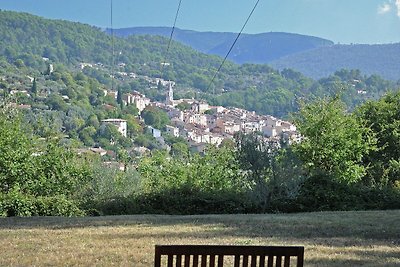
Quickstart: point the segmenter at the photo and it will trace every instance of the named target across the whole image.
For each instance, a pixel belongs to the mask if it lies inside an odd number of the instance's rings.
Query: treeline
[[[209,147],[203,155],[190,153],[184,149],[166,150],[156,150],[134,162],[125,161],[125,172],[105,165],[94,156],[82,156],[67,148],[56,138],[50,136],[44,141],[33,134],[21,121],[18,112],[7,106],[1,107],[0,126],[0,215],[6,216],[57,215],[84,215],[155,213],[175,214],[291,212],[331,210],[400,209],[400,184],[399,109],[400,93],[387,95],[378,101],[370,101],[349,114],[339,97],[331,97],[300,104],[300,111],[293,116],[302,137],[301,142],[291,144],[267,141],[257,134],[238,134],[232,141],[226,140],[220,148]]]

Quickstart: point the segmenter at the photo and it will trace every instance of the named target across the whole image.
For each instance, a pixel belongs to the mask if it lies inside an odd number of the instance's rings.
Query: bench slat
[[[234,260],[234,267],[240,267],[240,255],[235,255]]]
[[[190,267],[190,255],[185,255],[185,258],[184,267]]]
[[[270,267],[273,267],[273,263],[274,257],[273,255],[269,256],[268,257],[268,265],[266,266]]]
[[[223,267],[224,263],[224,255],[218,255],[218,265],[216,266],[220,267]]]
[[[176,258],[176,262],[175,266],[178,267],[182,267],[182,255],[178,254]]]
[[[276,267],[281,267],[282,259],[282,258],[280,255],[276,257]]]
[[[173,265],[173,255],[168,255],[168,267],[172,267]]]
[[[201,260],[201,267],[206,267],[207,261],[207,256],[206,255],[202,255]]]
[[[265,256],[260,256],[259,266],[262,267],[266,266],[265,265]]]
[[[291,257],[288,256],[284,257],[284,267],[290,267],[290,258]]]
[[[210,267],[215,267],[215,255],[210,255]]]
[[[198,265],[199,255],[193,255],[193,267],[198,267]]]

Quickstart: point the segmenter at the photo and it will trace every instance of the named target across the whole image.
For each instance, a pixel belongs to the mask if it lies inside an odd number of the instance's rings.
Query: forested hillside
[[[331,41],[315,37],[296,34],[273,32],[256,34],[242,34],[228,58],[234,62],[241,64],[248,63],[269,64],[273,67],[281,70],[288,68],[296,70],[313,79],[319,79],[331,75],[336,71],[342,69],[359,69],[364,75],[379,75],[387,79],[395,81],[400,80],[400,44],[385,44],[375,45],[357,44],[345,45],[335,44]],[[200,32],[176,29],[174,39],[201,52],[218,55],[224,57],[236,37],[236,33]],[[131,28],[115,29],[115,34],[125,37],[133,35],[155,35],[169,37],[171,28],[163,27],[135,27]]]

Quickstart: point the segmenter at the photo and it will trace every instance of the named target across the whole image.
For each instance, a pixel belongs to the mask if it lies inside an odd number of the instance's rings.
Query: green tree
[[[250,189],[253,200],[260,206],[263,212],[265,212],[272,196],[272,189],[270,186],[270,181],[274,179],[274,163],[277,150],[277,144],[271,141],[267,141],[261,136],[254,133],[248,134],[239,133],[235,135],[236,151],[236,158],[241,170],[243,170]]]
[[[117,92],[117,102],[120,106],[121,110],[122,108],[123,110],[124,106],[122,95],[122,90],[119,88]]]
[[[389,185],[393,186],[400,181],[400,107],[400,92],[388,94],[378,101],[370,101],[359,107],[356,113],[359,119],[371,127],[372,131],[376,134],[378,150],[373,151],[365,157],[365,164],[370,166],[368,173],[364,180],[367,184],[380,187]]]
[[[181,111],[190,110],[191,108],[191,106],[188,102],[184,101],[186,102],[182,102],[177,105],[176,108],[180,109]]]
[[[36,78],[34,78],[33,83],[31,88],[31,92],[33,96],[36,96],[38,92],[37,83]]]
[[[80,140],[86,145],[88,146],[92,146],[95,144],[94,139],[95,136],[97,131],[95,127],[91,126],[86,126],[88,127],[83,128],[79,133]]]
[[[85,160],[80,159],[73,152],[62,147],[56,139],[50,139],[43,145],[34,135],[24,128],[20,114],[4,105],[0,110],[0,216],[58,215],[68,216],[82,214],[74,199],[75,192],[90,179],[91,173]]]
[[[32,177],[34,165],[32,156],[34,152],[30,137],[25,133],[22,127],[21,117],[15,110],[11,109],[6,106],[2,106],[0,109],[0,181],[1,187],[0,189],[2,193],[7,193],[19,184],[23,184],[29,181]]]
[[[127,172],[128,170],[128,164],[132,162],[132,157],[131,157],[126,149],[121,148],[117,150],[117,159],[120,163],[124,164],[124,172]]]
[[[310,176],[322,175],[332,177],[338,181],[349,183],[359,182],[366,173],[366,168],[363,164],[363,161],[369,153],[375,149],[376,140],[373,133],[363,122],[358,120],[354,115],[346,112],[344,105],[340,100],[338,96],[331,98],[319,99],[307,104],[301,103],[300,111],[294,116],[295,123],[299,131],[303,138],[301,142],[294,145],[294,150],[297,155],[304,163],[304,165]]]
[[[158,129],[163,129],[169,122],[169,118],[167,114],[167,113],[156,107],[147,106],[142,112],[141,115],[147,125],[150,125]]]
[[[189,155],[189,147],[186,143],[182,142],[175,142],[177,143],[173,143],[171,149],[170,153],[173,157],[180,158],[187,158]]]

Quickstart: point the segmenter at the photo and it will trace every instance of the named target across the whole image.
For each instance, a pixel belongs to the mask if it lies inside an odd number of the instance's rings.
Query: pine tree
[[[33,83],[31,88],[31,92],[33,96],[36,96],[37,94],[37,83],[36,78],[34,78]]]
[[[117,102],[120,106],[122,110],[124,105],[125,104],[123,104],[122,93],[120,88],[119,87],[117,94]]]

